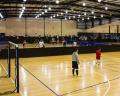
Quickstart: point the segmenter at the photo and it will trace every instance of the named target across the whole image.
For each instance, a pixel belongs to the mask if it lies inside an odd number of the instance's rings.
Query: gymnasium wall
[[[120,21],[115,21],[117,22],[113,22],[109,24],[101,25],[97,26],[93,28],[87,29],[86,32],[92,32],[101,33],[105,33],[109,32],[109,25],[110,27],[110,32],[113,33],[117,33],[117,25],[119,25],[119,34],[120,32]]]
[[[1,20],[0,23],[0,33],[5,33],[6,29],[5,31],[5,22]]]
[[[25,36],[26,33],[29,36],[37,36],[39,35],[44,36],[44,20],[42,19],[33,19],[29,18],[28,20],[28,17],[25,23],[25,19],[11,18],[9,19],[8,19],[5,21],[0,21],[0,33],[2,32],[6,33],[7,36],[14,36],[12,35],[21,36]],[[61,35],[61,21],[59,20],[53,19],[55,20],[47,19],[45,21],[45,35]],[[63,37],[65,35],[75,35],[78,33],[76,32],[81,32],[82,30],[76,28],[76,22],[71,20],[68,21],[64,20],[62,22],[62,33]]]

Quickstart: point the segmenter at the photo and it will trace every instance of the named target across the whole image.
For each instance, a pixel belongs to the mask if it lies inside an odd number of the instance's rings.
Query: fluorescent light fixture
[[[109,7],[105,6],[105,10],[108,10],[108,8]]]
[[[21,18],[26,8],[24,7],[22,7],[22,11],[20,13],[19,18]]]
[[[103,14],[101,14],[102,19],[103,18]]]
[[[72,17],[75,18],[75,16]]]
[[[36,18],[40,17],[38,15],[34,18]]]
[[[88,17],[87,19],[89,20],[91,18]]]
[[[93,9],[91,13],[94,14],[94,10]]]
[[[83,6],[86,6],[86,4],[87,3],[83,2]]]
[[[81,15],[78,15],[79,18]]]
[[[51,10],[51,7],[49,7],[48,10]]]
[[[94,19],[96,19],[96,16],[94,16]]]
[[[87,14],[85,11],[84,13],[85,17]]]
[[[65,13],[67,14],[68,12],[66,9]]]
[[[63,13],[60,14],[63,15]]]
[[[53,15],[54,18],[57,16]]]
[[[44,5],[45,9],[47,6],[48,5]]]
[[[84,18],[82,18],[82,21],[84,21]]]
[[[59,4],[60,1],[58,0],[56,0],[56,4]]]
[[[44,14],[44,12],[41,13]]]
[[[26,8],[25,6],[23,7],[22,8],[22,9],[20,13],[19,18],[21,18]]]
[[[34,18],[37,18],[42,15],[40,14],[39,14]]]
[[[70,15],[69,18],[70,19],[71,19]]]
[[[59,14],[56,15],[59,16]]]
[[[99,4],[102,0],[98,0]]]
[[[28,0],[23,0],[25,2]]]
[[[49,12],[47,11],[49,10],[45,9],[45,13]]]
[[[24,10],[22,10],[19,16],[19,18],[21,18],[24,12]]]
[[[0,12],[0,17],[3,19],[4,18],[2,14]]]
[[[25,7],[24,7],[21,9],[25,10]]]

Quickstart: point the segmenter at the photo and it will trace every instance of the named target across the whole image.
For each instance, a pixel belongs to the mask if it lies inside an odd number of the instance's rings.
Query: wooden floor
[[[72,76],[71,71],[72,70],[71,65],[71,55],[45,57],[29,58],[21,58],[20,61],[20,90],[21,96],[120,96],[120,52],[112,52],[108,53],[102,53],[102,58],[100,66],[96,65],[95,62],[95,54],[81,54],[79,55],[80,61],[79,76]],[[13,95],[16,96],[18,95]]]

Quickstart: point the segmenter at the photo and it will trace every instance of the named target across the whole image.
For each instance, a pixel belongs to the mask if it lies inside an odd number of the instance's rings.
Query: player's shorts
[[[76,61],[72,61],[72,68],[77,69],[78,69],[78,63]]]
[[[96,60],[100,60],[100,57],[96,57]]]

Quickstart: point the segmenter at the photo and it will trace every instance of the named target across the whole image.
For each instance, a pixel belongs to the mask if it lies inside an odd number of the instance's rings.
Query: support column
[[[28,34],[27,33],[27,18],[25,16],[25,38]]]
[[[62,22],[63,20],[61,18],[61,37],[63,35],[63,31]]]
[[[109,24],[109,35],[111,32],[111,28]]]
[[[91,28],[94,27],[94,19],[90,22],[92,22],[92,24]]]
[[[45,20],[45,16],[44,18],[44,37],[46,34],[45,35],[46,32],[46,27]]]

